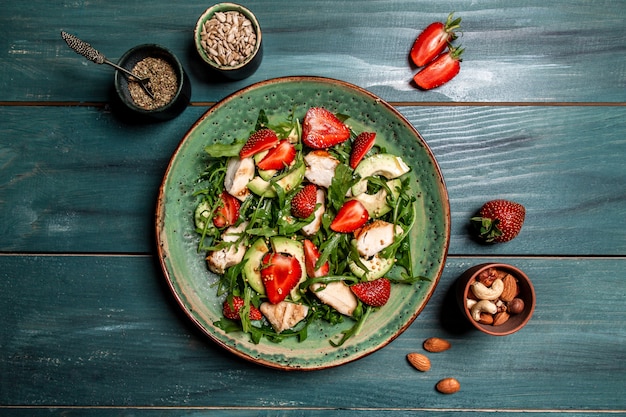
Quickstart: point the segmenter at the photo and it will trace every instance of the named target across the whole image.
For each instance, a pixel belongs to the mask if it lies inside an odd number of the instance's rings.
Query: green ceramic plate
[[[181,141],[169,164],[160,190],[156,218],[156,229],[160,261],[167,281],[180,306],[196,325],[214,341],[228,350],[250,361],[274,368],[311,370],[337,366],[363,357],[385,346],[403,332],[415,319],[426,305],[440,278],[446,258],[450,233],[450,218],[448,196],[438,164],[424,140],[408,121],[389,105],[368,91],[344,82],[325,78],[307,77],[285,77],[257,83],[235,93],[216,104],[197,121]],[[330,346],[329,337],[337,340],[342,331],[352,326],[351,319],[335,327],[322,322],[310,327],[306,341],[286,340],[277,344],[264,340],[254,345],[244,333],[226,333],[212,324],[220,318],[222,300],[217,298],[214,283],[218,278],[207,269],[203,255],[197,252],[198,237],[194,231],[193,216],[196,200],[193,196],[194,184],[203,170],[207,157],[202,149],[208,144],[218,142],[228,143],[245,136],[253,127],[262,108],[271,119],[283,120],[295,106],[300,119],[311,106],[320,106],[351,117],[345,122],[356,131],[372,130],[377,133],[377,143],[385,146],[390,152],[402,156],[411,167],[412,187],[417,197],[418,215],[411,236],[414,272],[431,279],[415,285],[393,285],[390,301],[377,312],[372,314],[359,334],[340,347]]]

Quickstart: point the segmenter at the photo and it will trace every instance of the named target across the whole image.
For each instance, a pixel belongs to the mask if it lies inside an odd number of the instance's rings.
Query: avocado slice
[[[265,294],[265,288],[261,278],[260,268],[263,256],[270,250],[264,238],[258,238],[248,249],[245,254],[243,260],[244,264],[243,271],[244,278],[254,290],[263,295]]]
[[[303,180],[305,172],[305,167],[304,163],[299,163],[283,177],[276,181],[277,184],[287,192],[288,192],[296,188]],[[260,176],[256,176],[247,184],[250,191],[259,196],[268,197],[272,198],[278,196],[270,181],[265,180]]]
[[[211,212],[211,206],[205,199],[198,204],[194,213],[194,220],[196,228],[200,229],[204,229],[206,225],[206,220],[210,220]]]
[[[292,289],[290,294],[293,301],[300,300],[301,296],[298,286],[307,279],[304,254],[304,248],[302,242],[283,236],[275,236],[270,238],[270,242],[273,252],[278,253],[285,253],[290,255],[297,259],[301,267],[301,277],[297,285]]]
[[[372,281],[385,275],[394,265],[394,258],[383,258],[378,255],[376,255],[369,259],[359,257],[362,264],[367,267],[367,271],[363,270],[357,263],[352,260],[347,261],[349,268],[353,274],[359,278],[364,278],[368,281]]]
[[[259,169],[257,166],[257,170],[259,175],[263,180],[268,181],[279,171],[277,170],[265,170]],[[267,155],[268,151],[263,151],[254,155],[253,158],[256,166],[266,155]]]
[[[385,188],[381,188],[376,194],[368,194],[364,192],[354,197],[356,200],[360,201],[367,210],[370,217],[375,218],[381,217],[390,211],[393,208],[387,204],[387,191]],[[398,199],[399,193],[398,189],[401,185],[401,179],[393,179],[386,182],[394,197]]]
[[[395,179],[409,172],[410,168],[402,159],[402,158],[392,154],[383,154],[374,155],[363,160],[359,163],[354,172],[360,176],[361,180],[353,185],[351,190],[354,197],[366,192],[367,188],[367,177],[379,175],[389,179]]]

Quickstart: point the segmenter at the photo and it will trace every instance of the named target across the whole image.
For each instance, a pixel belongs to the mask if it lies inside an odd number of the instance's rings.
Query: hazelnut
[[[510,314],[517,314],[521,313],[524,309],[525,305],[523,300],[519,298],[515,298],[509,302],[507,306],[507,309]]]

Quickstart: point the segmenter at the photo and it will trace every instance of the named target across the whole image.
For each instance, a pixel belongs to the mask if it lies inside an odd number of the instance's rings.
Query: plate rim
[[[375,94],[359,86],[339,79],[317,76],[285,76],[268,79],[251,84],[233,92],[216,102],[193,123],[185,133],[172,153],[160,183],[155,214],[156,247],[160,266],[166,282],[178,305],[183,311],[186,317],[191,320],[198,329],[213,342],[233,354],[250,362],[270,368],[288,371],[309,371],[326,369],[339,366],[356,361],[376,352],[389,344],[406,331],[418,317],[429,302],[437,287],[445,268],[451,239],[451,217],[449,196],[444,177],[439,164],[432,150],[418,130],[414,127],[410,121],[393,106]],[[231,346],[214,335],[191,313],[175,287],[165,259],[169,256],[165,247],[165,241],[160,234],[164,232],[165,204],[165,190],[167,181],[177,156],[194,131],[212,114],[230,101],[250,91],[270,85],[276,85],[291,82],[307,82],[336,85],[355,91],[370,98],[390,111],[416,136],[420,139],[437,175],[438,188],[443,205],[443,220],[445,227],[444,235],[445,237],[441,255],[441,265],[432,281],[431,288],[427,291],[421,304],[395,333],[371,349],[336,360],[331,363],[314,366],[291,366],[287,364],[282,364],[259,357],[254,357]]]

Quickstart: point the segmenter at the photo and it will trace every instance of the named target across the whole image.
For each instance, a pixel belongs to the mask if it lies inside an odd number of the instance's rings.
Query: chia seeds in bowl
[[[187,108],[191,97],[191,86],[190,81],[181,64],[174,54],[166,48],[152,44],[145,44],[133,48],[125,53],[120,59],[118,65],[133,71],[139,76],[151,78],[147,85],[152,94],[153,98],[136,82],[117,71],[115,75],[115,89],[118,100],[121,104],[125,114],[138,121],[160,121],[174,118]]]
[[[147,110],[154,110],[164,106],[171,102],[175,96],[178,90],[178,77],[172,65],[162,58],[154,57],[147,57],[139,61],[133,68],[132,72],[142,77],[149,77],[148,87],[152,93],[154,98],[151,98],[139,84],[135,82],[130,82],[128,86],[131,97],[135,103],[140,107]]]

